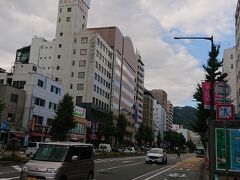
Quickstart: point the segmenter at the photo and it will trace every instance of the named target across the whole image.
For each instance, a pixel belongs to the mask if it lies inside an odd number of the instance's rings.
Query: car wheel
[[[87,180],[91,180],[94,179],[94,173],[92,172],[91,171],[88,175]]]

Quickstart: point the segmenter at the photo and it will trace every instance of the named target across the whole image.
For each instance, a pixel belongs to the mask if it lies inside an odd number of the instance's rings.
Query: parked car
[[[23,166],[20,176],[20,179],[29,179],[33,180],[40,179],[65,180],[82,179],[94,179],[94,173],[93,146],[90,144],[81,143],[73,142],[52,142],[50,143],[43,143],[39,148],[30,161]]]
[[[149,149],[151,150],[147,152],[145,160],[146,163],[158,163],[167,164],[167,154],[166,150],[165,150],[161,148],[151,148],[153,149]]]
[[[42,143],[43,142],[32,142],[28,143],[28,146],[26,150],[26,156],[29,157],[30,155],[34,155],[35,153],[38,149]]]
[[[111,152],[112,150],[111,145],[110,144],[106,144],[100,143],[99,146],[99,151]]]
[[[136,153],[136,151],[134,147],[126,147],[123,152],[126,153]]]

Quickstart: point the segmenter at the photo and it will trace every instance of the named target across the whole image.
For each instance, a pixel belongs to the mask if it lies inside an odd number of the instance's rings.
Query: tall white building
[[[237,90],[236,85],[237,87],[236,67],[236,47],[232,47],[234,48],[225,49],[224,51],[223,68],[223,73],[227,73],[228,75],[226,79],[227,79],[227,83],[231,88],[231,92],[229,96],[227,98],[231,99],[233,101],[232,103],[235,107],[235,109],[236,113],[238,109],[239,112],[240,108],[239,110],[240,107],[237,106]]]
[[[173,119],[173,106],[171,102],[171,101],[168,100],[167,103],[167,120],[166,127],[166,131],[170,131],[172,129]]]

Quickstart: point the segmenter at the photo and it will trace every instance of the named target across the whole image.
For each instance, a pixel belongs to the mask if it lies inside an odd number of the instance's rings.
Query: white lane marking
[[[136,180],[148,175],[152,173],[154,173],[160,170],[170,167],[170,165],[166,166],[156,170],[150,172],[142,175],[134,178],[135,179],[130,179],[132,180]]]
[[[173,169],[173,168],[178,166],[182,164],[183,163],[179,163],[171,167],[160,172],[145,179],[143,180],[148,180],[153,178],[171,169]]]
[[[129,161],[122,161],[122,163],[126,163],[133,162],[133,160]]]
[[[19,177],[13,177],[9,178],[0,178],[2,180],[6,180],[19,179]]]
[[[108,168],[97,170],[97,172],[101,172],[102,171],[115,169],[125,167],[132,166],[140,164],[144,164],[142,162],[140,163],[135,163],[127,165],[117,166],[109,168]]]
[[[117,161],[128,160],[141,159],[145,157],[146,156],[139,156],[135,157],[128,157],[118,158],[114,158],[100,159],[96,159],[95,162],[97,163],[108,162]]]
[[[20,171],[23,169],[18,165],[15,166],[12,166],[15,170]]]

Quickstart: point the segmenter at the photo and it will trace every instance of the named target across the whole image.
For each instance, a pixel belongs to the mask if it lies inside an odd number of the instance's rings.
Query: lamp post
[[[213,154],[212,156],[211,150],[209,145],[212,144],[210,133],[210,129],[211,123],[214,119],[214,80],[215,82],[214,73],[214,68],[211,68],[210,75],[210,109],[210,117],[208,125],[208,146],[209,162],[210,162],[209,167],[210,172],[209,173],[209,179],[212,180],[213,176],[212,171],[213,173],[213,164],[212,166],[213,160],[212,161]],[[174,39],[185,39],[202,40],[207,40],[211,41],[211,47],[210,58],[211,58],[213,51],[214,44],[213,43],[213,36],[209,37],[174,37]],[[213,61],[210,61],[210,66],[213,67]]]

